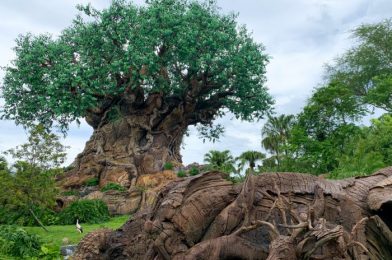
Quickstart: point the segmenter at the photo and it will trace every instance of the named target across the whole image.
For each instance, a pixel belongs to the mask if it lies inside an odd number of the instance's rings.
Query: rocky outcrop
[[[257,176],[249,175],[243,184],[235,185],[227,181],[218,172],[211,172],[171,182],[162,189],[153,205],[141,212],[117,231],[106,234],[105,239],[97,240],[92,250],[88,246],[94,239],[90,237],[83,238],[77,250],[77,259],[164,259],[286,259],[392,259],[392,227],[388,220],[392,211],[392,200],[382,192],[391,188],[392,167],[378,171],[371,176],[337,181],[330,181],[309,175],[289,173],[270,173]]]
[[[139,210],[151,206],[156,200],[160,190],[166,185],[172,181],[177,179],[175,172],[170,170],[166,170],[164,171],[152,174],[141,175],[132,186],[128,183],[129,188],[125,191],[110,190],[105,192],[100,191],[99,189],[109,183],[113,182],[126,187],[127,181],[121,182],[124,177],[121,173],[113,173],[113,176],[99,180],[99,185],[95,186],[83,186],[76,190],[79,196],[63,196],[57,199],[57,203],[61,209],[67,206],[72,202],[78,199],[102,199],[107,205],[111,215],[121,215],[134,213]]]

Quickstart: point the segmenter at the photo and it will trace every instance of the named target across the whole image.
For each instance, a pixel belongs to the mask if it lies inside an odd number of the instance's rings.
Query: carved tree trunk
[[[81,242],[75,255],[75,259],[265,259],[392,259],[392,237],[390,216],[392,212],[392,167],[378,171],[373,176],[337,181],[329,181],[309,175],[288,173],[272,173],[255,176],[250,175],[243,184],[235,185],[223,179],[219,173],[212,172],[172,182],[162,190],[154,206],[149,210],[139,213],[118,230],[101,236],[100,233],[90,235]],[[88,245],[98,240],[93,251]]]
[[[61,185],[66,188],[81,186],[88,178],[97,177],[100,181],[119,182],[124,186],[129,187],[135,182],[138,176],[149,173],[153,173],[161,171],[165,162],[181,162],[180,149],[181,142],[189,123],[186,119],[187,115],[182,105],[162,105],[160,95],[156,94],[137,108],[124,104],[110,107],[104,112],[98,113],[92,113],[85,119],[94,129],[93,135],[87,143],[83,152],[77,156],[74,167],[66,176]]]

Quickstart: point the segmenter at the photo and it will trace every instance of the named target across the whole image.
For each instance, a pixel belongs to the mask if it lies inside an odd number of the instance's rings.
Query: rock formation
[[[263,259],[392,259],[392,227],[390,217],[392,213],[392,168],[386,168],[370,176],[337,181],[330,181],[309,175],[289,173],[269,173],[256,176],[249,175],[244,183],[235,185],[227,181],[217,172],[211,172],[171,182],[163,188],[153,206],[138,213],[120,229],[110,232],[91,234],[82,240],[75,255],[75,259]]]

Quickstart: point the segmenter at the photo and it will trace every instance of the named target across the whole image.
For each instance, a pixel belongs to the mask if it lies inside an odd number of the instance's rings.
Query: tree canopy
[[[391,53],[392,45],[392,20],[389,19],[375,24],[367,24],[360,26],[353,31],[353,38],[357,40],[356,44],[349,50],[341,56],[337,58],[336,62],[328,67],[327,78],[329,82],[341,84],[345,86],[352,94],[355,99],[357,106],[371,105],[392,112],[392,57]]]
[[[28,125],[39,122],[46,127],[56,125],[65,131],[71,122],[84,117],[94,128],[103,123],[102,119],[114,113],[126,114],[146,105],[153,95],[161,95],[166,103],[176,106],[181,105],[190,111],[187,120],[188,125],[195,124],[210,125],[213,118],[230,110],[238,119],[249,120],[262,117],[270,108],[273,102],[265,86],[265,70],[268,59],[261,44],[255,42],[245,27],[237,25],[235,14],[221,15],[214,1],[201,2],[188,0],[154,0],[146,1],[146,5],[139,6],[127,1],[115,0],[108,9],[100,11],[90,6],[77,6],[81,13],[74,20],[71,26],[63,30],[59,37],[54,38],[49,35],[22,35],[17,39],[15,48],[16,58],[7,68],[2,88],[5,103],[2,113],[3,118],[15,120],[19,124]],[[125,103],[129,109],[122,109]]]

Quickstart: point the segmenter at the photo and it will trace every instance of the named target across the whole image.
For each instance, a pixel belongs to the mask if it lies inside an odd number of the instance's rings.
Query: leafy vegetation
[[[187,176],[186,172],[183,170],[179,170],[177,174],[178,177],[182,178]]]
[[[173,170],[173,164],[170,162],[166,162],[163,166],[164,170]]]
[[[2,164],[2,170],[0,170],[0,199],[0,213],[1,221],[8,223],[7,218],[7,214],[11,212],[15,213],[10,215],[16,218],[15,220],[20,222],[22,224],[32,224],[31,218],[34,218],[35,222],[44,228],[43,224],[36,214],[36,210],[40,210],[42,214],[47,215],[49,209],[55,205],[55,196],[59,193],[55,186],[53,171],[49,170],[44,170],[26,162],[18,161],[13,167],[13,171],[7,168],[5,163]]]
[[[198,168],[194,166],[192,166],[190,170],[188,172],[190,176],[194,176],[199,174],[200,172]]]
[[[217,170],[227,174],[228,175],[233,172],[235,171],[234,163],[235,163],[234,159],[229,150],[222,151],[212,150],[205,154],[204,159],[205,162],[208,163],[208,169],[211,170]]]
[[[108,207],[102,200],[79,200],[71,203],[70,205],[60,212],[59,217],[59,223],[64,225],[68,225],[76,223],[76,220],[79,219],[79,222],[94,224],[95,223],[101,223],[106,221],[110,219]]]
[[[131,96],[150,97],[160,92],[164,102],[179,108],[186,104],[195,104],[191,110],[185,110],[183,124],[208,126],[214,136],[222,131],[210,127],[213,119],[231,111],[235,116],[244,120],[260,119],[270,109],[273,102],[265,86],[265,68],[269,58],[264,52],[264,46],[255,42],[245,26],[238,26],[235,14],[221,15],[214,1],[152,0],[141,6],[125,1],[114,1],[109,8],[101,11],[94,8],[90,5],[77,7],[81,13],[74,19],[72,25],[67,28],[55,39],[47,35],[21,35],[16,41],[15,53],[16,57],[12,66],[6,67],[3,88],[3,94],[5,101],[2,117],[27,126],[38,121],[46,128],[56,125],[65,132],[71,122],[83,118],[94,127],[100,125],[101,120],[109,123],[113,109],[124,117],[130,109],[122,109],[126,106],[135,107],[146,100],[140,98],[132,99]],[[210,132],[202,131],[205,136]],[[103,113],[108,117],[102,118]]]
[[[41,250],[41,246],[42,244],[38,235],[30,234],[23,229],[15,226],[1,225],[0,228],[0,255],[6,256],[10,256],[18,258],[29,258],[36,257],[40,254]]]
[[[79,192],[75,190],[67,190],[69,191],[65,191],[61,193],[61,195],[66,196],[75,196],[79,195]]]
[[[17,147],[12,149],[7,150],[7,151],[3,153],[11,155],[15,159],[19,161],[24,161],[28,163],[33,166],[44,169],[54,168],[58,168],[65,161],[66,155],[65,151],[68,147],[62,145],[59,140],[59,137],[54,134],[47,131],[43,126],[39,124],[30,129],[28,136],[28,142]]]
[[[87,186],[95,186],[99,185],[99,179],[95,177],[91,178],[87,180],[86,180],[84,184]]]
[[[102,192],[105,192],[111,190],[121,191],[125,191],[126,189],[122,186],[120,184],[114,183],[109,183],[107,184],[102,188],[101,189]]]

